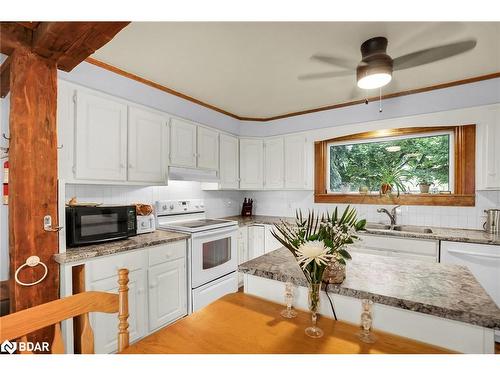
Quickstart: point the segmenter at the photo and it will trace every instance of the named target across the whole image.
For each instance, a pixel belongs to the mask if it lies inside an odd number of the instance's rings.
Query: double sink
[[[370,223],[366,223],[366,230],[383,230],[403,232],[414,233],[428,234],[432,234],[433,232],[431,228],[422,227],[409,225],[396,225],[391,229],[391,225],[382,224]]]

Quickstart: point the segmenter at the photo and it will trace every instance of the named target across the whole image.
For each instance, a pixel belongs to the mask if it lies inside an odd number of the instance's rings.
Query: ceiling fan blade
[[[345,76],[354,75],[354,71],[348,70],[350,71],[340,71],[330,72],[314,73],[306,74],[298,76],[299,81],[300,80],[309,80],[327,78],[341,77]]]
[[[311,55],[311,59],[315,60],[332,65],[341,67],[349,69],[353,69],[357,66],[357,62],[351,60],[330,56],[328,55],[316,54],[312,56]]]
[[[393,60],[393,70],[400,70],[414,67],[426,64],[451,57],[473,49],[477,44],[476,40],[468,40],[445,45],[422,50],[398,57]]]

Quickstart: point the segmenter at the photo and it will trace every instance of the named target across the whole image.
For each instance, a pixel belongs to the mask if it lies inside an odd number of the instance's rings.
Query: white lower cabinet
[[[244,226],[239,228],[237,236],[238,252],[238,265],[239,265],[249,260],[248,241],[248,227]],[[243,273],[238,272],[238,285],[241,286],[243,285]]]
[[[264,252],[267,253],[283,247],[283,245],[272,235],[271,231],[274,227],[274,225],[264,225],[265,234],[264,247]]]
[[[111,292],[116,293],[118,288],[117,277],[118,268],[129,268],[129,330],[131,342],[137,341],[149,333],[162,327],[186,315],[187,309],[186,240],[154,246],[127,253],[110,256],[91,261],[86,264],[86,290]],[[117,350],[118,319],[116,314],[92,313],[90,319],[94,334],[95,353],[111,353]]]
[[[263,225],[252,225],[248,227],[248,252],[249,260],[253,259],[265,254],[265,229]]]
[[[157,265],[150,268],[148,272],[149,302],[149,331],[154,331],[171,322],[187,314],[186,262],[185,258],[169,261]]]
[[[359,252],[369,254],[398,257],[423,261],[434,262],[438,262],[439,245],[439,241],[435,240],[430,240],[403,238],[392,237],[388,236],[366,235],[359,235],[361,241],[357,242],[349,247],[349,249],[355,252]]]

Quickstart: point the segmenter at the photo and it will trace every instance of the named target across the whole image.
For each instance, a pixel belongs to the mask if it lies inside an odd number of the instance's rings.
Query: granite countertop
[[[85,261],[94,258],[123,252],[162,244],[187,239],[191,235],[172,231],[156,230],[155,232],[144,234],[140,234],[127,239],[101,243],[93,245],[70,248],[64,253],[55,254],[54,257],[55,261],[60,264],[65,264]]]
[[[400,231],[372,228],[366,229],[364,233],[375,235],[384,235],[388,236],[412,238],[436,240],[446,241],[461,242],[496,245],[500,245],[500,234],[490,234],[480,230],[460,229],[437,227],[431,227],[427,226],[423,227],[411,226],[406,226],[412,228],[428,228],[432,230],[432,233],[423,233],[407,231]],[[240,227],[257,224],[265,224],[272,225],[275,223],[279,223],[281,219],[291,223],[295,223],[295,219],[290,217],[283,217],[256,215],[251,217],[237,216],[226,217],[222,219],[238,221]]]
[[[462,266],[424,262],[373,255],[352,253],[353,259],[347,263],[347,277],[341,285],[328,284],[328,291],[332,293],[362,299],[370,299],[377,303],[489,328],[500,329],[500,309],[486,292],[467,268]],[[290,251],[285,248],[281,248],[242,264],[238,267],[241,272],[273,280],[284,281],[291,280],[295,285],[307,286],[307,281]]]

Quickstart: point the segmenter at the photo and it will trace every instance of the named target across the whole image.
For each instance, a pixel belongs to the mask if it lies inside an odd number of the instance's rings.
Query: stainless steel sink
[[[388,230],[390,229],[390,225],[374,223],[367,223],[365,227],[366,229],[371,230],[369,229],[378,230]]]
[[[421,233],[426,234],[432,234],[433,232],[431,228],[420,227],[416,226],[406,225],[398,225],[393,228],[393,230],[401,232]]]
[[[432,234],[433,232],[431,228],[422,227],[409,225],[396,225],[392,230],[400,232],[420,233],[425,234]],[[367,223],[366,225],[366,229],[369,230],[391,230],[391,229],[390,225],[385,224],[371,223]]]

